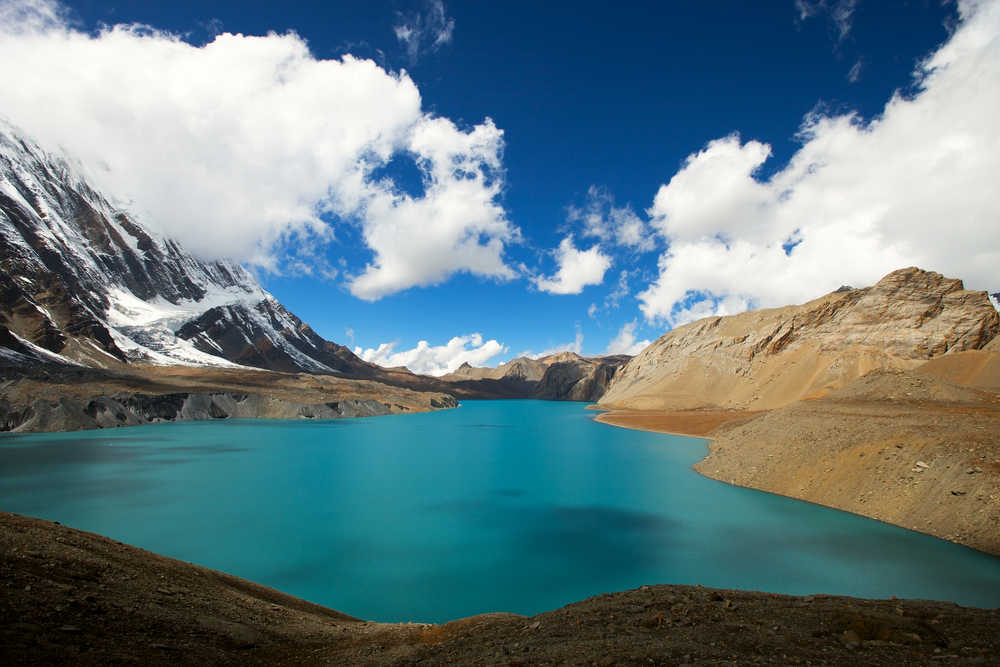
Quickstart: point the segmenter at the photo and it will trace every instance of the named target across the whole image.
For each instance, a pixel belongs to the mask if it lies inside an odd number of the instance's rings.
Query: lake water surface
[[[704,440],[626,430],[597,423],[582,404],[533,401],[467,401],[458,409],[425,414],[333,421],[230,421],[173,423],[113,430],[0,437],[0,509],[54,520],[184,560],[229,572],[362,618],[383,621],[442,621],[492,610],[534,614],[595,594],[659,583],[696,584],[800,594],[820,593],[938,599],[985,607],[1000,607],[1000,560],[957,545],[831,509],[720,483],[697,475],[689,467],[707,452]]]

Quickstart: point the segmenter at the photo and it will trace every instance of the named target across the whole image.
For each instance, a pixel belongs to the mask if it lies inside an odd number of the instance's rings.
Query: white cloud
[[[606,354],[624,354],[633,356],[637,354],[647,347],[652,342],[649,340],[635,340],[635,330],[638,324],[638,320],[634,320],[625,324],[619,331],[615,338],[610,341],[606,350]]]
[[[859,58],[851,68],[848,73],[846,78],[851,83],[855,83],[860,80],[864,64],[863,59]]]
[[[652,250],[655,246],[655,240],[651,231],[643,220],[639,218],[629,205],[622,207],[615,206],[614,198],[606,189],[591,185],[588,189],[586,201],[582,209],[571,205],[568,210],[568,222],[581,222],[583,237],[594,237],[606,242],[612,242],[642,252]]]
[[[430,346],[427,341],[421,340],[415,348],[394,352],[396,343],[384,343],[375,348],[364,349],[356,346],[353,352],[364,360],[385,367],[405,366],[414,373],[439,376],[452,372],[466,362],[474,366],[483,366],[490,359],[507,351],[507,347],[493,339],[484,342],[480,333],[452,337],[447,344],[439,346]]]
[[[629,280],[631,272],[627,270],[623,270],[619,273],[619,277],[616,285],[612,291],[608,293],[600,306],[593,302],[588,309],[588,316],[595,320],[600,312],[609,312],[617,309],[624,297],[628,296],[630,292],[629,285]]]
[[[502,133],[489,119],[467,131],[422,111],[420,92],[409,76],[385,71],[374,63],[346,55],[333,61],[314,58],[304,40],[295,34],[256,36],[221,34],[203,46],[193,46],[175,35],[139,25],[117,25],[90,34],[71,27],[62,5],[50,0],[0,0],[0,89],[4,89],[2,113],[46,146],[60,146],[89,166],[89,178],[104,191],[124,198],[148,225],[175,238],[203,257],[226,256],[273,270],[281,266],[285,248],[299,248],[305,262],[316,259],[335,233],[320,217],[328,213],[343,224],[357,224],[375,257],[350,286],[353,293],[370,300],[411,286],[437,283],[457,271],[504,279],[515,275],[503,259],[504,246],[518,236],[497,200],[502,184]],[[401,157],[416,160],[424,179],[424,196],[404,198],[390,179],[372,177],[376,170]],[[436,253],[430,259],[416,250],[429,247]],[[459,255],[442,268],[438,258]]]
[[[579,326],[577,326],[575,337],[572,342],[557,345],[538,353],[528,351],[522,352],[519,356],[536,359],[563,352],[572,352],[578,355],[582,355],[582,347],[584,336]]]
[[[961,23],[948,42],[918,68],[918,91],[911,97],[895,94],[879,117],[867,123],[854,115],[828,116],[816,113],[805,119],[801,133],[803,144],[786,167],[764,182],[753,176],[770,154],[768,145],[731,136],[710,142],[704,150],[689,157],[682,169],[657,193],[648,214],[670,247],[659,259],[659,278],[638,296],[644,316],[676,324],[694,316],[805,301],[844,284],[867,285],[896,268],[914,265],[962,278],[971,289],[989,288],[1000,262],[1000,191],[995,182],[1000,169],[1000,14],[1000,2],[960,2]]]
[[[503,260],[504,244],[518,240],[520,232],[507,221],[504,210],[496,202],[502,186],[501,171],[502,133],[489,118],[469,133],[459,131],[451,121],[442,118],[426,119],[416,126],[408,138],[408,149],[418,156],[417,163],[424,177],[425,195],[418,199],[380,185],[364,188],[364,239],[375,254],[374,260],[350,284],[350,291],[361,299],[372,300],[417,285],[423,286],[437,284],[459,271],[502,280],[514,278],[517,274]]]
[[[451,41],[455,25],[454,19],[447,16],[446,9],[442,0],[425,0],[425,10],[405,14],[397,11],[398,22],[394,27],[395,34],[406,50],[410,65],[415,65],[423,51],[433,51]]]
[[[612,263],[610,257],[601,252],[597,244],[586,250],[579,250],[574,247],[572,234],[562,240],[555,253],[559,268],[552,277],[537,277],[533,279],[539,290],[555,294],[579,294],[585,286],[601,284],[605,273]]]
[[[853,16],[858,0],[795,0],[795,4],[799,14],[799,20],[803,21],[814,16],[827,15],[837,32],[838,42],[846,38],[852,28]]]

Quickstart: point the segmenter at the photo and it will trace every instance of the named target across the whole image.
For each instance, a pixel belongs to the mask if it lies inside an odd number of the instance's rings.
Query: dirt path
[[[228,665],[375,665],[712,664],[849,664],[866,665],[997,664],[1000,659],[1000,611],[965,608],[949,603],[891,600],[873,601],[820,595],[800,597],[684,586],[652,586],[599,596],[532,617],[492,613],[439,625],[367,623],[241,579],[162,556],[46,521],[0,512],[0,664],[21,665]]]

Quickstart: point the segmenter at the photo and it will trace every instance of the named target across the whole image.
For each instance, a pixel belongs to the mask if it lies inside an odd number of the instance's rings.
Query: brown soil
[[[596,416],[595,421],[607,424],[640,430],[691,436],[703,437],[715,432],[725,425],[731,427],[751,420],[764,413],[759,411],[715,410],[708,409],[668,411],[616,409]]]
[[[92,664],[271,664],[502,664],[836,664],[885,665],[964,664],[996,664],[1000,653],[1000,611],[965,608],[949,603],[895,600],[876,601],[818,595],[803,597],[680,586],[653,586],[599,596],[532,617],[493,613],[439,625],[367,623],[238,578],[165,557],[46,521],[0,512],[0,663],[13,665]]]
[[[827,398],[797,403],[721,433],[709,445],[710,455],[694,467],[697,471],[715,479],[798,498],[857,513],[1000,555],[1000,400],[967,404],[928,400],[858,400],[847,398]]]

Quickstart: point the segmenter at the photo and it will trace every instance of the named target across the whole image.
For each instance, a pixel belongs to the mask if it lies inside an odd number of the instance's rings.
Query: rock
[[[913,367],[913,363],[956,352],[981,349],[1000,334],[1000,317],[983,292],[965,290],[961,281],[912,267],[890,273],[872,287],[826,295],[802,305],[750,311],[731,316],[706,318],[672,329],[628,362],[614,377],[600,403],[608,407],[679,410],[713,406],[725,409],[767,410],[843,387],[873,369],[902,370]],[[913,383],[899,389],[911,392],[913,400],[922,400],[927,389]]]
[[[641,626],[648,628],[655,628],[660,627],[663,623],[663,617],[662,613],[656,613],[658,614],[653,614],[646,617],[641,621]]]
[[[915,464],[915,466],[926,469],[931,467],[930,466],[930,465],[923,461],[918,460]]]
[[[860,647],[861,643],[861,638],[857,632],[851,628],[843,632],[841,638],[842,643],[848,648],[852,648],[852,649]]]
[[[950,495],[957,496],[962,496],[966,495],[966,491],[952,490]]]

